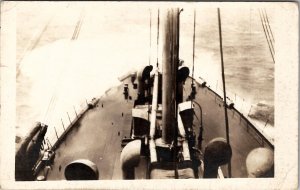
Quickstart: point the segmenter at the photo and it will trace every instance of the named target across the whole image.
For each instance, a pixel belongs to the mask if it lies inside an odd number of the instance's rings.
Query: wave
[[[110,36],[106,38],[83,40],[79,40],[75,42],[64,40],[57,41],[48,45],[34,50],[23,59],[21,73],[17,79],[17,136],[23,137],[34,122],[39,121],[49,125],[48,131],[49,139],[54,141],[56,138],[54,127],[57,129],[58,134],[63,133],[62,120],[65,124],[69,123],[68,117],[72,118],[76,116],[74,110],[79,112],[86,103],[94,97],[100,96],[109,88],[120,82],[116,79],[126,71],[147,64],[144,58],[148,52],[142,47],[135,47],[128,42],[129,38],[124,40],[120,39],[118,44],[113,44],[108,41],[113,37]],[[120,49],[126,49],[126,51],[120,51]]]
[[[249,115],[249,117],[257,120],[265,122],[266,124],[270,124],[270,125],[274,126],[274,105],[269,104],[264,101],[262,101],[253,106],[253,110]]]

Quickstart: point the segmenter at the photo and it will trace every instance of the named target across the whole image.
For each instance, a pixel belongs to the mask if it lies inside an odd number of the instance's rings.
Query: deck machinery
[[[178,179],[195,178],[253,177],[274,177],[274,165],[273,144],[260,133],[246,117],[234,108],[234,104],[226,105],[224,99],[212,90],[205,82],[190,76],[189,68],[181,64],[179,57],[179,19],[181,10],[177,8],[170,8],[159,12],[162,31],[162,63],[157,62],[156,66],[148,65],[133,73],[128,74],[120,79],[122,84],[106,91],[104,95],[89,102],[85,108],[58,139],[54,145],[46,148],[44,137],[49,126],[39,123],[22,144],[21,148],[16,152],[16,180],[63,180],[134,179],[163,179],[174,178]],[[225,117],[228,117],[228,131],[226,130]],[[224,108],[228,112],[224,116]]]

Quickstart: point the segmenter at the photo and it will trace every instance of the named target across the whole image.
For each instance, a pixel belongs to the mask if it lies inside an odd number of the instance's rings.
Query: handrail
[[[226,90],[227,98],[229,98],[234,104],[236,109],[244,115],[248,116],[251,112],[251,106],[253,107],[255,104],[248,102],[241,96],[240,96],[236,93],[230,90]],[[215,88],[210,87],[210,85],[208,84],[206,84],[207,88],[208,88],[221,98],[223,98],[223,91],[221,87],[220,86],[216,86]],[[201,77],[198,78],[200,79],[196,78],[195,79],[196,81],[201,84]],[[218,81],[215,83],[218,84]],[[213,90],[214,89],[216,90]]]
[[[235,106],[233,108],[240,116],[242,118],[248,122],[246,123],[249,123],[255,131],[259,132],[265,140],[266,141],[270,144],[269,145],[273,147],[274,145],[274,139],[268,134],[264,132],[263,128],[266,127],[261,125],[260,123],[256,122],[251,118],[248,116],[250,109],[247,109],[247,112],[243,111],[246,103],[244,105],[245,100],[244,99],[240,97],[235,95],[236,99],[235,97],[236,100],[240,99],[244,101],[241,102],[243,102],[240,109]],[[219,94],[218,88],[215,90],[213,90],[207,83],[206,88],[220,98],[224,98]],[[200,79],[196,78],[194,80],[200,84],[201,83]],[[235,104],[236,106],[236,102],[234,101],[233,101]],[[222,91],[220,88],[219,90]],[[251,108],[251,107],[252,106],[248,107]],[[236,101],[238,102],[240,101]]]
[[[46,133],[45,138],[46,140],[47,138],[48,143],[52,144],[51,147],[48,147],[52,150],[54,150],[58,147],[62,140],[76,123],[84,114],[87,110],[89,110],[92,105],[92,107],[100,100],[98,99],[93,99],[91,102],[87,103],[87,104],[78,114],[76,111],[74,105],[73,108],[75,113],[75,117],[71,119],[69,114],[66,111],[68,120],[70,123],[65,126],[64,122],[63,121],[61,117],[60,119],[62,126],[63,130],[64,131],[59,134],[58,133],[55,126],[51,126],[49,126],[49,129],[52,129],[52,127],[56,135],[52,136],[48,134],[52,132],[49,130],[48,129],[49,133]],[[56,136],[56,140],[52,140],[55,138]]]

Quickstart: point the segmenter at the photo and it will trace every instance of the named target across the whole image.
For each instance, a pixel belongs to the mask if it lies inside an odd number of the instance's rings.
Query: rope
[[[274,56],[274,49],[273,44],[271,40],[269,29],[266,23],[267,23],[264,12],[261,10],[261,11],[263,18],[264,23],[266,30],[268,38],[272,51],[272,52]]]
[[[229,132],[229,126],[227,110],[226,95],[225,77],[224,66],[223,56],[222,39],[221,19],[220,13],[220,10],[218,7],[218,16],[219,30],[220,48],[221,59],[222,73],[223,90],[224,100],[224,112],[225,118],[226,134],[226,138],[228,145],[230,145]],[[231,176],[231,161],[229,161],[228,166],[228,174],[230,178]]]
[[[151,63],[151,44],[152,46],[151,39],[151,31],[152,25],[151,20],[152,16],[151,11],[150,9],[150,32],[149,33],[150,37],[149,40],[150,38],[150,43],[149,56],[149,66]]]
[[[268,26],[272,39],[272,40],[274,44],[275,40],[270,26],[269,21],[266,10],[265,8],[264,11],[266,19]]]
[[[81,25],[82,25],[85,14],[85,13],[83,10],[80,15],[80,17],[76,24],[76,26],[72,36],[71,40],[76,40],[78,37],[79,33],[81,29]]]
[[[274,55],[273,54],[270,43],[269,42],[265,27],[265,25],[264,25],[261,11],[259,10],[260,19],[261,21],[264,32],[268,45],[271,55],[273,62],[274,64],[275,62]]]
[[[52,110],[53,111],[54,108],[56,103],[57,98],[56,96],[55,89],[53,93],[53,94],[50,100],[50,103],[49,103],[45,114],[44,117],[43,123],[47,123],[49,119],[49,114]]]
[[[152,45],[151,40],[151,30],[152,26],[151,19],[152,18],[151,9],[150,10],[150,27],[149,38],[150,42],[149,46],[150,44],[149,53],[149,65],[148,63],[149,67],[151,63],[151,43]],[[147,110],[148,121],[150,121],[150,99],[149,97],[148,100],[148,112]],[[150,87],[148,87],[147,92],[147,93],[148,98],[151,90],[150,89]]]
[[[194,68],[195,52],[195,38],[196,22],[196,11],[194,8],[194,16],[193,31],[193,51],[192,66],[192,80],[191,89],[191,93],[190,97],[192,101],[193,98],[194,100],[194,94],[192,97],[192,93],[194,93],[194,79],[195,81],[194,76]],[[193,104],[191,100],[191,107],[193,106],[192,103]]]
[[[195,53],[195,35],[196,21],[196,12],[194,8],[194,24],[193,28],[194,26],[193,31],[193,59],[192,74],[192,85],[194,85],[194,67]]]
[[[47,108],[46,113],[45,113],[43,122],[46,123],[52,118],[50,117],[53,112],[57,102],[57,98],[58,94],[57,90],[59,83],[60,85],[62,74],[65,70],[66,65],[64,65],[64,68],[62,68],[58,76],[58,78],[54,87],[54,90],[51,98]],[[83,21],[85,14],[85,13],[86,12],[82,11],[79,17],[79,19],[76,24],[74,31],[72,35],[71,40],[75,40],[78,38],[79,32],[80,32]]]
[[[178,15],[176,15],[177,18],[174,17],[177,12],[178,14],[177,9],[175,12],[173,8],[170,16],[171,18],[171,24],[170,22],[171,27],[169,27],[171,35],[170,34],[171,42],[171,51],[173,67],[175,67],[175,66],[178,61],[179,60],[174,60],[175,57],[174,54],[176,55],[177,54],[176,47],[173,45],[176,45],[177,39],[178,36],[176,32],[178,32],[178,22],[176,22],[176,19],[180,19],[178,17]],[[172,97],[172,102],[174,103],[175,113],[174,117],[175,123],[175,125],[173,129],[173,143],[172,141],[173,146],[174,154],[173,152],[174,167],[174,171],[175,179],[178,179],[179,177],[178,173],[177,154],[177,132],[178,126],[177,121],[177,106],[176,99],[177,85],[175,85],[174,88],[175,96]],[[176,76],[174,82],[176,83]],[[176,69],[176,73],[177,71],[179,69]]]
[[[158,18],[157,23],[157,65],[156,65],[158,69],[158,56],[159,42],[159,29],[160,21],[159,23],[160,19],[159,17],[160,13],[158,8],[158,16],[157,20]]]

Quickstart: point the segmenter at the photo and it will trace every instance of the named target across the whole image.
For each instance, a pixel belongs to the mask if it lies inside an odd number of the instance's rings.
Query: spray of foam
[[[63,40],[57,41],[41,48],[34,50],[23,59],[21,75],[17,78],[17,111],[18,115],[17,124],[17,136],[23,136],[36,121],[42,121],[49,125],[47,134],[50,140],[56,138],[53,128],[54,126],[60,135],[63,131],[61,118],[65,124],[69,123],[67,111],[71,119],[76,117],[74,109],[78,112],[85,106],[86,100],[90,100],[94,97],[101,96],[106,90],[115,85],[119,84],[118,77],[122,75],[126,71],[132,70],[146,64],[148,60],[144,60],[148,52],[144,51],[144,47],[135,47],[126,40],[120,41],[117,46],[108,41],[103,40],[103,39],[83,40],[74,42]]]

